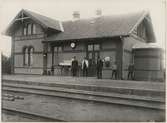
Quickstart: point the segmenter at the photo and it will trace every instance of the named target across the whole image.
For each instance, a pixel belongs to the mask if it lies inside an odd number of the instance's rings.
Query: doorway
[[[87,47],[87,56],[89,63],[88,76],[96,76],[96,70],[97,62],[96,64],[97,59],[100,55],[100,44],[88,44]]]

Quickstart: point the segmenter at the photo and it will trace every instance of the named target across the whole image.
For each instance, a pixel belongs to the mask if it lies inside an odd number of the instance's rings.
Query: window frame
[[[23,28],[23,35],[26,36],[27,34],[27,27],[25,25]]]
[[[22,31],[22,35],[25,36],[29,35],[33,35],[37,34],[37,30],[36,25],[35,23],[27,23],[25,24],[24,25]]]
[[[32,23],[32,32],[31,30],[32,34],[37,34],[36,29],[36,24]]]
[[[88,43],[87,46],[87,52],[89,52],[100,51],[102,48],[102,44],[100,43]],[[97,49],[99,50],[95,49],[95,45],[98,45],[99,47],[99,49]],[[92,46],[92,49],[90,50],[89,51],[89,46]]]
[[[147,32],[146,27],[143,21],[142,23],[140,23],[137,27],[137,31],[136,35],[140,38],[146,40],[147,40]]]
[[[33,61],[34,47],[32,46],[24,46],[23,49],[23,66],[25,66],[29,67],[33,65]]]
[[[28,53],[29,57],[28,55],[28,62],[29,60],[28,65],[31,66],[33,65],[33,60],[34,48],[33,46],[29,46],[28,50],[29,52]],[[31,50],[32,50],[32,51],[31,52]]]
[[[27,35],[32,35],[32,23],[27,23]]]
[[[25,46],[23,48],[23,66],[28,66],[28,48],[29,47]]]

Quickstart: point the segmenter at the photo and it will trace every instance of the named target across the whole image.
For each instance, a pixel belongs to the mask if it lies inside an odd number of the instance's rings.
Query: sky
[[[157,43],[160,47],[165,48],[165,8],[166,4],[165,0],[0,0],[0,23],[0,49],[2,53],[8,56],[10,56],[11,52],[11,38],[3,34],[4,31],[12,20],[17,14],[21,9],[25,9],[36,12],[45,16],[51,17],[51,18],[59,20],[71,20],[73,11],[79,11],[80,13],[81,18],[87,18],[95,16],[95,12],[98,8],[102,10],[102,15],[109,15],[120,14],[136,12],[140,11],[145,10],[149,11],[151,17],[155,35],[156,37]]]

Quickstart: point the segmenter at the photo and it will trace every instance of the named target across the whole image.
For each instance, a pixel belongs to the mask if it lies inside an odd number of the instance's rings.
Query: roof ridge
[[[68,20],[62,21],[63,23],[66,22],[74,22],[80,21],[84,20],[82,21],[87,20],[89,20],[101,18],[108,17],[118,17],[127,16],[128,15],[129,16],[139,14],[148,13],[148,11],[144,10],[141,11],[128,13],[124,13],[109,15],[104,15],[97,17],[96,17],[82,18],[78,20],[73,21],[72,19]]]

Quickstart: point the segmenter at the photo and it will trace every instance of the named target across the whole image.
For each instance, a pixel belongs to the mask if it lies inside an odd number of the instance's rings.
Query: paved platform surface
[[[62,76],[49,76],[31,75],[4,75],[3,74],[2,79],[7,80],[11,80],[28,81],[34,82],[47,83],[59,83],[68,84],[91,85],[99,86],[104,87],[114,86],[115,87],[131,88],[144,89],[144,90],[147,89],[161,91],[165,91],[165,83],[161,82],[157,82],[141,81],[137,81],[123,80],[119,80],[101,79],[97,79],[94,77],[80,77]]]

